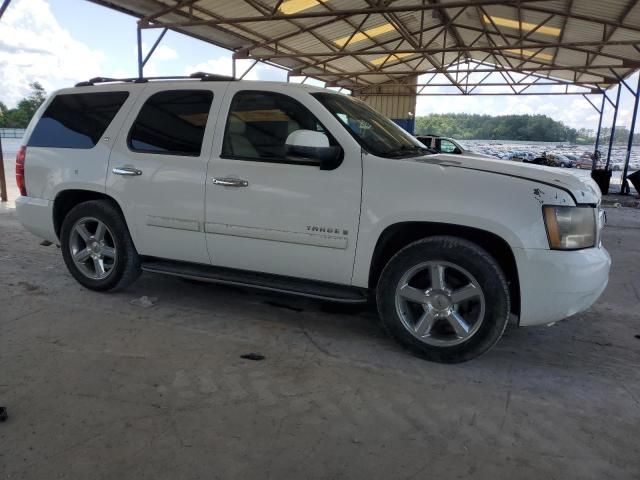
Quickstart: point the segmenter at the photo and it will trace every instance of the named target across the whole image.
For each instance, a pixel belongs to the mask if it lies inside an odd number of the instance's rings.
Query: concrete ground
[[[57,247],[39,247],[39,241],[21,228],[12,209],[0,208],[0,404],[9,407],[9,421],[0,424],[0,478],[164,479],[227,478],[258,479],[409,479],[413,478],[544,479],[640,479],[640,209],[611,209],[604,240],[614,260],[610,286],[591,310],[551,327],[510,328],[497,346],[480,360],[453,366],[429,363],[409,355],[383,334],[373,313],[336,312],[317,302],[210,285],[190,284],[175,278],[146,274],[124,293],[100,294],[83,289],[67,274]],[[129,303],[144,295],[158,298],[148,309]],[[253,352],[266,356],[263,361],[243,360],[240,355]]]

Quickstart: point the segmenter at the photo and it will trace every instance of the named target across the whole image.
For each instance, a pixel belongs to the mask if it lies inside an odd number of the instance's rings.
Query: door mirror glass
[[[287,156],[298,157],[306,159],[319,161],[321,170],[331,170],[337,167],[341,161],[343,153],[341,147],[337,146],[331,146],[328,136],[322,132],[300,129],[289,134],[285,143]]]

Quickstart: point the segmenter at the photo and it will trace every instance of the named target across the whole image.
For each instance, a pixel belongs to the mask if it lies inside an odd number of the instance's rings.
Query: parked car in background
[[[504,155],[503,159],[519,162],[522,162],[526,160],[526,159],[533,158],[533,156],[530,152],[522,151],[516,151],[508,153],[505,157]]]
[[[550,156],[551,160],[554,164],[556,166],[564,168],[573,168],[575,165],[575,161],[570,159],[568,156],[560,154],[552,154],[548,156]]]
[[[469,157],[480,158],[496,158],[484,154],[478,153],[468,150],[461,146],[458,142],[451,138],[432,135],[419,135],[415,137],[427,147],[436,153],[440,153],[462,155]]]
[[[223,77],[201,74],[196,78],[168,81],[94,80],[54,93],[33,116],[16,159],[16,179],[21,195],[15,202],[19,221],[33,234],[60,246],[62,258],[71,275],[84,287],[97,291],[125,289],[144,271],[223,284],[237,285],[343,303],[375,302],[385,329],[404,346],[433,361],[462,362],[485,353],[500,339],[510,318],[523,326],[553,323],[591,307],[607,285],[611,259],[600,241],[604,218],[599,190],[593,179],[513,162],[468,155],[448,138],[435,144],[455,155],[435,154],[393,122],[355,98],[316,87],[288,83],[236,81]]]
[[[525,162],[554,167],[571,168],[575,167],[575,162],[570,159],[566,156],[561,154],[544,152],[538,156],[532,155],[524,160]]]
[[[591,154],[585,152],[575,163],[575,167],[579,169],[586,169],[591,170],[593,167],[593,159]],[[604,166],[600,160],[597,160],[595,166],[598,169]]]

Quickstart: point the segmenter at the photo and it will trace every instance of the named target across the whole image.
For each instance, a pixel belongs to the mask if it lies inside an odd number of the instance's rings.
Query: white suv
[[[323,89],[283,83],[233,81],[207,74],[188,80],[145,81],[97,79],[54,93],[32,119],[17,159],[17,180],[22,196],[16,201],[20,222],[35,235],[61,246],[62,256],[71,274],[85,287],[101,291],[127,287],[143,270],[214,282],[248,286],[338,302],[359,303],[375,297],[381,320],[391,336],[428,359],[445,362],[465,361],[486,352],[500,338],[511,316],[523,326],[552,323],[590,307],[606,286],[611,259],[600,243],[600,193],[593,181],[543,167],[447,154],[433,155],[409,134],[358,100]]]

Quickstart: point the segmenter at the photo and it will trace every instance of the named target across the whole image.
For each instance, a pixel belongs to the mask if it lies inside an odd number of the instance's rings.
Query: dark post
[[[4,166],[2,146],[2,138],[0,135],[0,199],[3,203],[8,201],[6,181]]]
[[[602,95],[602,100],[601,107],[599,111],[599,119],[596,136],[595,146],[594,151],[594,155],[597,151],[599,146],[599,140],[601,131],[602,121],[604,111],[605,103],[605,94]]]
[[[154,44],[149,51],[142,62],[142,67],[144,68],[148,61],[151,57],[154,52],[169,29],[165,28],[163,30],[156,40]]]
[[[9,5],[11,1],[12,0],[4,0],[0,6],[0,17],[1,19],[3,15]]]
[[[605,170],[609,170],[611,152],[614,140],[616,123],[619,104],[620,96],[622,88],[622,84],[618,84],[618,89],[616,99],[612,124],[608,148],[607,157],[605,168]]]
[[[596,169],[596,162],[598,158],[598,153],[600,134],[601,132],[602,120],[604,112],[606,95],[604,92],[602,95],[602,101],[601,106],[599,112],[599,120],[597,129],[596,138],[593,157],[592,158],[592,171]]]
[[[143,68],[142,45],[142,38],[140,25],[137,25],[137,32],[138,64],[138,78],[142,79],[143,77]]]
[[[622,177],[621,194],[629,193],[628,191],[629,189],[626,180],[629,164],[635,129],[637,115],[640,98],[640,71],[638,74],[638,82],[635,94],[634,108],[633,109],[631,124],[628,141],[624,167]]]

